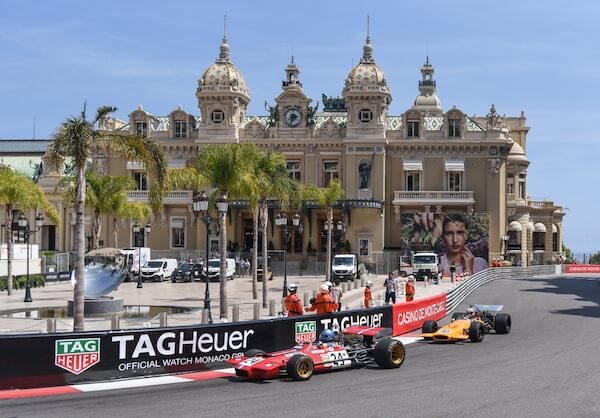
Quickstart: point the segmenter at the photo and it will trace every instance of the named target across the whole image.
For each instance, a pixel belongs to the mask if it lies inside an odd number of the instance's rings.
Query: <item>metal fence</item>
[[[450,313],[475,290],[481,286],[491,281],[499,279],[515,279],[546,275],[552,275],[557,274],[557,266],[563,274],[564,272],[564,266],[546,265],[548,266],[520,267],[494,268],[482,271],[471,276],[467,279],[458,283],[457,286],[448,291],[446,295],[447,299],[446,304],[446,312]]]

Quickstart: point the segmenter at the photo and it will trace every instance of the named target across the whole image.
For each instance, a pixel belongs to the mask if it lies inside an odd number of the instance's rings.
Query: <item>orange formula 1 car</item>
[[[440,328],[437,322],[430,320],[424,322],[421,336],[426,340],[431,340],[435,342],[454,342],[470,340],[472,342],[481,342],[485,334],[493,330],[498,334],[506,334],[510,332],[511,326],[511,316],[506,313],[499,313],[503,306],[501,305],[472,305],[464,312],[457,312],[452,315],[452,322]]]

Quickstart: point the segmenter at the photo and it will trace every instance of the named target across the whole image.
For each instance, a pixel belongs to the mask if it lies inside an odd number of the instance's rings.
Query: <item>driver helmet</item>
[[[475,316],[475,311],[474,309],[470,307],[471,308],[467,308],[466,312],[466,316],[469,318],[474,318]]]
[[[320,292],[324,293],[329,292],[329,287],[326,283],[322,283],[324,284],[320,285]]]
[[[413,281],[414,281],[414,277],[412,274],[408,276],[408,280]]]
[[[294,283],[292,283],[288,285],[288,291],[292,292],[296,292],[298,287],[298,284]]]
[[[330,281],[327,281],[323,283],[329,287],[332,287],[333,285],[334,284]]]
[[[366,287],[372,287],[373,285],[373,281],[371,280],[367,280],[366,283]]]
[[[319,339],[322,342],[333,342],[335,339],[335,334],[333,330],[329,329],[324,329],[321,333]]]

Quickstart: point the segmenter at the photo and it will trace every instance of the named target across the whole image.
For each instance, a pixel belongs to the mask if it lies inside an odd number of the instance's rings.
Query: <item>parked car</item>
[[[176,259],[162,258],[160,259],[154,259],[150,260],[141,268],[141,272],[142,280],[149,280],[160,281],[170,279],[174,270],[178,267],[178,263]]]
[[[178,281],[190,282],[194,280],[204,280],[205,276],[203,269],[203,265],[200,263],[184,263],[176,268],[173,272],[170,280],[174,283]]]

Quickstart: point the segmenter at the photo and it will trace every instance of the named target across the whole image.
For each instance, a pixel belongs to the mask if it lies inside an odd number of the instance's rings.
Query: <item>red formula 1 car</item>
[[[365,365],[374,363],[383,368],[397,368],[403,364],[406,352],[403,344],[399,341],[391,338],[392,330],[388,328],[357,326],[353,326],[345,329],[342,335],[332,341],[323,337],[327,330],[322,333],[320,339],[314,342],[309,342],[297,345],[289,349],[271,353],[256,349],[250,350],[241,358],[230,360],[235,366],[236,376],[252,379],[269,379],[286,376],[299,381],[309,380],[312,374],[341,369],[361,367]]]

